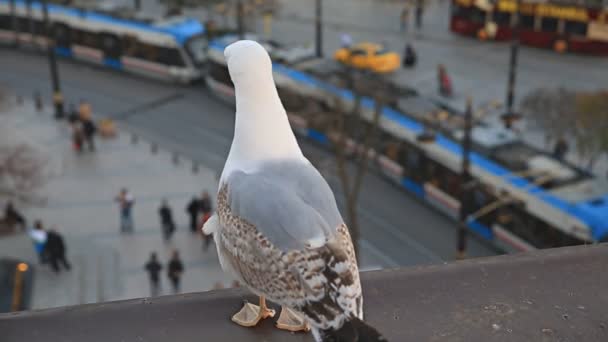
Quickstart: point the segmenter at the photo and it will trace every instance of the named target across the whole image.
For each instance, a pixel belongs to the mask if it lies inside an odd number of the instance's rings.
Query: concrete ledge
[[[598,245],[556,249],[524,254],[485,258],[447,264],[363,273],[366,319],[394,341],[608,341],[608,244]],[[312,341],[312,337],[304,334],[293,334],[273,329],[273,320],[266,320],[258,328],[248,329],[239,327],[230,322],[229,318],[239,307],[243,298],[254,299],[242,289],[218,291],[122,301],[0,315],[0,334],[2,342],[133,341],[185,342],[194,341]]]

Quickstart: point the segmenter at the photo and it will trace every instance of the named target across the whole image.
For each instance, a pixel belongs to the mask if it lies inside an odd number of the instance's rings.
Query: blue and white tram
[[[467,222],[470,230],[506,251],[511,252],[608,241],[608,182],[583,172],[525,144],[507,131],[480,126],[473,129],[473,139],[475,150],[471,155],[471,171],[477,182],[472,197],[472,214]],[[457,218],[459,210],[460,172],[462,151],[458,141],[460,132],[438,133],[433,143],[423,143],[417,138],[425,129],[414,110],[424,100],[414,94],[400,101],[399,105],[384,106],[379,123],[381,134],[368,153],[380,171],[396,184],[450,216]],[[273,69],[275,80],[295,132],[324,145],[330,145],[335,136],[327,122],[330,118],[306,115],[295,107],[315,101],[329,105],[337,95],[347,105],[352,105],[354,97],[350,91],[335,86],[314,75],[305,63],[289,65],[274,63]],[[232,87],[223,56],[224,42],[219,40],[210,43],[209,61],[215,70],[208,75],[216,87],[209,87],[224,98],[234,97]],[[361,102],[362,116],[370,123],[373,117],[374,100],[364,97]],[[357,138],[349,137],[346,145],[357,151]],[[303,101],[292,101],[293,96],[300,96]]]
[[[161,21],[148,21],[120,18],[99,12],[49,4],[48,8],[52,36],[56,42],[56,51],[59,55],[105,66],[115,69],[180,83],[188,83],[202,77],[202,67],[206,58],[206,41],[204,26],[197,20],[180,17],[167,18]],[[38,48],[45,48],[47,42],[43,19],[42,6],[38,1],[0,0],[0,43]]]

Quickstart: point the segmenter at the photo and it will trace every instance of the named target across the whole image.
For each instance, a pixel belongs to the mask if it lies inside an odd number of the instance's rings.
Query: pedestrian
[[[166,199],[163,199],[161,206],[158,211],[160,216],[161,226],[163,237],[166,243],[170,239],[175,230],[175,225],[172,214],[172,209],[170,208]]]
[[[160,272],[162,269],[162,265],[158,261],[156,252],[152,252],[149,261],[145,264],[144,268],[148,273],[150,281],[150,295],[153,297],[159,295],[161,289],[160,282]]]
[[[180,289],[180,283],[181,277],[184,271],[184,267],[182,262],[180,259],[178,250],[174,250],[171,258],[168,265],[168,277],[172,284],[174,293],[179,293]]]
[[[439,91],[440,95],[444,96],[445,97],[451,97],[452,95],[452,84],[448,74],[447,73],[446,69],[442,64],[438,64],[438,77]]]
[[[34,248],[38,256],[40,264],[44,264],[46,261],[45,250],[45,246],[47,239],[47,232],[43,228],[42,222],[40,220],[36,220],[32,229],[30,229],[28,233],[34,244]]]
[[[95,151],[94,138],[97,128],[92,118],[88,117],[90,118],[83,119],[82,122],[83,133],[85,141],[86,141],[90,151]]]
[[[84,135],[82,125],[80,121],[75,121],[75,122],[71,124],[72,134],[72,139],[73,147],[76,152],[81,152],[84,138]]]
[[[211,217],[212,213],[212,204],[210,195],[207,191],[203,191],[202,196],[200,202],[200,211],[202,215],[202,224],[199,226],[202,227],[207,220]],[[203,251],[207,251],[210,244],[213,238],[211,235],[202,234],[203,238]]]
[[[78,110],[79,115],[79,119],[82,120],[91,119],[92,111],[91,105],[86,101],[81,99],[80,102]]]
[[[343,48],[349,48],[352,46],[353,42],[352,37],[347,33],[342,33],[341,36],[341,44]]]
[[[400,31],[403,32],[407,32],[408,24],[409,23],[410,9],[411,6],[409,1],[407,1],[404,6],[401,12],[400,17]]]
[[[123,233],[127,232],[132,233],[134,229],[134,226],[132,214],[132,210],[135,200],[131,193],[126,188],[122,188],[119,193],[119,195],[114,200],[119,203],[120,217],[120,228]]]
[[[6,203],[4,211],[4,216],[3,218],[7,225],[14,228],[17,227],[22,230],[25,230],[26,226],[27,226],[26,221],[23,215],[16,209],[11,201]]]
[[[568,143],[566,141],[563,137],[560,137],[557,141],[554,147],[553,154],[553,156],[557,159],[561,161],[564,159],[566,154],[569,149]]]
[[[402,63],[404,68],[405,67],[414,67],[417,61],[417,57],[416,53],[411,44],[407,43],[405,47],[405,49]]]
[[[200,201],[197,197],[193,197],[191,201],[188,204],[186,208],[186,212],[188,213],[190,220],[190,228],[192,233],[196,233],[197,231],[198,219],[200,211]]]
[[[47,239],[45,247],[45,252],[48,259],[50,261],[51,267],[55,273],[59,273],[59,263],[61,263],[66,270],[71,270],[71,265],[67,260],[65,255],[66,251],[66,248],[63,237],[54,229],[51,229],[47,234]]]
[[[423,18],[422,20],[424,8],[424,0],[416,0],[415,15],[416,28],[419,30],[422,28],[423,22],[422,24]]]
[[[68,123],[71,125],[75,123],[77,121],[79,121],[79,113],[76,107],[72,102],[69,106]]]

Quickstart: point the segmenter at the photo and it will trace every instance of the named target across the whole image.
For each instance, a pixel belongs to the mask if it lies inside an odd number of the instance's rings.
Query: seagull
[[[217,196],[217,211],[203,226],[204,234],[213,234],[222,268],[259,296],[259,305],[247,303],[231,318],[234,322],[247,327],[254,326],[263,319],[275,316],[275,311],[267,307],[266,298],[281,305],[281,314],[275,326],[290,331],[311,331],[317,342],[342,341],[346,342],[387,341],[375,329],[363,322],[363,299],[356,256],[348,229],[339,212],[331,189],[321,175],[303,154],[291,129],[286,112],[278,95],[272,73],[272,63],[266,50],[255,41],[241,40],[226,47],[224,53],[236,94],[236,113],[234,137],[220,180]]]

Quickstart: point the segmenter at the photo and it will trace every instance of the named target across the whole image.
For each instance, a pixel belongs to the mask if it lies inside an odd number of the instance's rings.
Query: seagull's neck
[[[236,116],[234,137],[226,165],[225,170],[236,168],[246,171],[254,170],[261,162],[284,159],[298,159],[305,160],[292,131],[284,108],[281,102],[272,78],[261,82],[257,80],[255,84],[236,84],[235,88],[236,100]]]

